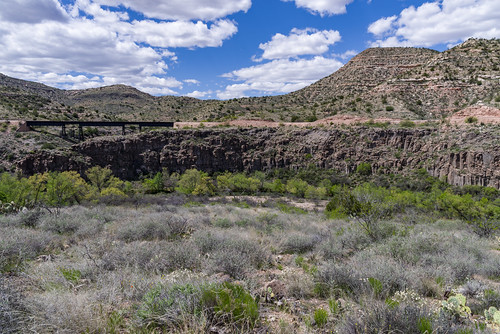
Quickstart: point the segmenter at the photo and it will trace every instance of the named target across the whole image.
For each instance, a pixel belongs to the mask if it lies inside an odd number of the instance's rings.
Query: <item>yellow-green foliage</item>
[[[232,174],[227,172],[217,177],[217,187],[219,191],[224,192],[230,191],[231,192],[248,193],[252,194],[260,190],[261,185],[261,181],[257,178],[253,177],[247,177],[244,173],[240,173]]]
[[[215,187],[211,179],[207,173],[194,169],[190,169],[185,172],[181,177],[176,188],[175,188],[178,192],[186,194],[201,195],[211,195],[215,194]]]

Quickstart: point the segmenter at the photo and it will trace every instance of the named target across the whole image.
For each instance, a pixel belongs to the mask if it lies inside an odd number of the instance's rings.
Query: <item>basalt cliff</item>
[[[341,172],[352,173],[361,162],[370,162],[374,173],[389,174],[405,174],[424,167],[430,175],[446,179],[448,183],[455,185],[479,185],[500,188],[500,137],[498,133],[482,132],[481,128],[467,129],[413,128],[378,128],[356,127],[347,129],[330,128],[301,129],[300,128],[275,128],[188,129],[146,133],[123,137],[103,137],[85,141],[66,151],[42,151],[28,155],[17,164],[19,169],[24,175],[55,170],[75,170],[81,172],[94,165],[112,168],[116,176],[125,179],[134,179],[140,176],[155,173],[165,168],[170,171],[182,172],[193,167],[208,172],[269,170],[275,168],[299,168],[313,164],[319,167],[335,169]]]

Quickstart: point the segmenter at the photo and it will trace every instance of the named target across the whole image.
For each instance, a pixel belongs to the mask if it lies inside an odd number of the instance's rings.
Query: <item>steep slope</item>
[[[480,133],[472,129],[457,130],[423,129],[372,129],[359,127],[352,129],[325,128],[321,129],[261,128],[203,129],[173,130],[135,135],[126,137],[105,137],[93,139],[73,146],[70,151],[62,152],[42,151],[28,155],[17,165],[25,175],[52,170],[76,170],[81,172],[94,165],[109,166],[118,177],[134,179],[142,175],[154,174],[164,168],[170,171],[182,172],[191,167],[210,172],[270,170],[276,168],[290,168],[295,169],[313,164],[321,168],[333,169],[347,173],[353,173],[359,164],[369,162],[374,172],[384,174],[406,174],[424,167],[431,175],[444,178],[451,184],[458,185],[472,184],[500,188],[500,143],[498,139],[498,129]]]

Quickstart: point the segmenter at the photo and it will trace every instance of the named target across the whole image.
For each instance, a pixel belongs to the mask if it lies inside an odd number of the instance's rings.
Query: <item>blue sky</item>
[[[228,99],[237,97],[284,94],[304,87],[334,72],[356,54],[369,47],[386,46],[405,46],[428,47],[442,51],[471,37],[500,38],[500,0],[451,0],[429,1],[397,0],[0,0],[0,72],[15,77],[39,82],[65,89],[78,89],[117,84],[127,84],[154,95],[185,95],[200,98]]]

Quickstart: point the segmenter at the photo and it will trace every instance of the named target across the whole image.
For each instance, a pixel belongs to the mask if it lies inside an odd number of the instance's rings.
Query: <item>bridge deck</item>
[[[115,126],[119,126],[136,125],[140,127],[173,127],[175,122],[154,122],[132,121],[112,121],[108,122],[104,121],[26,121],[26,125],[29,127],[34,126],[63,126],[68,125],[89,126],[98,127]]]

